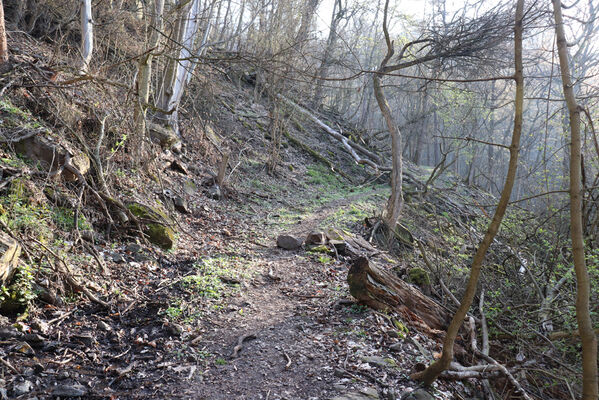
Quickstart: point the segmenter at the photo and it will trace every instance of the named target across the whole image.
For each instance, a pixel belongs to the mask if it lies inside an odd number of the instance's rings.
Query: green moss
[[[169,250],[176,244],[176,234],[173,229],[169,226],[169,219],[166,214],[157,208],[151,207],[138,203],[132,203],[127,206],[131,213],[138,218],[152,220],[152,222],[145,222],[145,227],[143,231],[149,241],[165,250]]]
[[[409,270],[408,275],[410,282],[411,282],[421,287],[424,286],[430,285],[430,278],[428,272],[422,268],[416,267]]]

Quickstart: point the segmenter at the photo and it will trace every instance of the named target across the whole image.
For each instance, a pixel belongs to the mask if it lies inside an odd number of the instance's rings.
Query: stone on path
[[[287,250],[294,250],[299,248],[302,244],[302,240],[293,236],[289,235],[279,235],[277,239],[277,246]]]

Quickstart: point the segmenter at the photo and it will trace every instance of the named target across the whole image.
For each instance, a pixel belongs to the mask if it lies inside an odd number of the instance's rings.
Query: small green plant
[[[368,307],[364,305],[354,304],[352,304],[351,308],[350,306],[350,311],[355,314],[360,314],[365,313],[368,309]]]
[[[323,264],[326,265],[333,263],[334,259],[326,255],[323,254],[318,256],[318,261]]]
[[[218,365],[226,365],[227,363],[227,362],[224,358],[220,358],[220,357],[215,359],[215,364]]]
[[[34,278],[30,264],[22,264],[17,270],[10,284],[7,286],[2,285],[0,288],[0,307],[4,312],[11,313],[26,313],[29,303],[37,297],[37,292],[36,294],[33,288]]]

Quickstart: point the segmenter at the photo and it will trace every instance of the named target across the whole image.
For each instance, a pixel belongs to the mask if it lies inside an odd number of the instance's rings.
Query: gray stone
[[[402,344],[400,343],[395,343],[389,346],[389,350],[396,352],[402,351]]]
[[[16,397],[26,394],[33,390],[33,384],[30,380],[26,380],[16,385],[15,385],[13,389],[13,395]]]
[[[139,244],[135,243],[131,243],[126,246],[126,251],[132,253],[138,253],[142,250],[142,246]]]
[[[87,395],[87,389],[83,385],[79,384],[68,385],[66,384],[56,386],[52,391],[53,396],[74,397],[79,397]]]
[[[189,214],[190,212],[186,200],[184,199],[180,196],[175,196],[173,199],[174,208],[181,213],[185,214]]]
[[[105,322],[103,321],[99,321],[97,324],[97,328],[105,332],[109,332],[112,331],[112,327]]]
[[[126,261],[124,257],[119,253],[113,253],[111,256],[112,260],[116,263],[123,263]]]
[[[377,391],[375,388],[370,387],[362,389],[358,392],[349,392],[335,397],[330,400],[368,400],[379,399]]]
[[[401,396],[401,400],[435,400],[435,397],[424,389],[419,389],[409,392],[404,392]]]
[[[191,196],[197,193],[198,191],[198,187],[194,181],[192,180],[186,180],[183,184],[183,190],[187,195]]]
[[[220,200],[222,197],[222,192],[220,186],[217,184],[215,184],[209,188],[207,194],[209,198],[216,200]]]
[[[289,235],[279,235],[277,239],[277,246],[287,250],[294,250],[299,248],[302,244],[302,240],[293,236]]]
[[[386,359],[382,357],[374,356],[365,356],[361,358],[362,361],[367,363],[373,366],[384,367],[396,366],[394,361],[390,359]]]

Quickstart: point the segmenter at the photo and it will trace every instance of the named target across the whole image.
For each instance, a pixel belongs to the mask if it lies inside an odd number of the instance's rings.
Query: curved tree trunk
[[[585,261],[582,216],[581,159],[580,115],[581,107],[577,104],[571,79],[568,61],[568,52],[561,8],[561,0],[553,0],[553,5],[555,22],[556,38],[564,95],[568,107],[571,137],[569,166],[570,172],[570,227],[572,243],[572,252],[577,283],[576,315],[580,333],[582,349],[583,385],[582,400],[594,400],[599,399],[597,357],[597,336],[593,331],[592,322],[589,310],[590,284],[588,272]]]
[[[523,85],[522,40],[523,0],[518,0],[516,8],[515,39],[515,68],[514,79],[516,83],[516,93],[514,127],[510,149],[510,158],[508,171],[499,202],[492,220],[482,241],[473,259],[469,280],[459,307],[450,324],[443,345],[442,357],[436,361],[423,371],[412,375],[413,379],[422,381],[429,386],[440,374],[448,368],[453,359],[453,348],[457,334],[474,299],[481,270],[487,252],[499,228],[509,202],[517,171],[519,146],[522,127],[524,90]]]
[[[387,47],[387,53],[382,61],[378,70],[373,77],[374,94],[390,134],[392,143],[392,162],[391,185],[391,194],[388,200],[385,217],[385,221],[390,230],[394,230],[399,218],[403,205],[403,195],[402,191],[403,171],[402,148],[401,142],[402,138],[399,128],[393,118],[392,113],[381,84],[381,80],[383,76],[388,62],[394,54],[394,46],[390,39],[387,27],[387,16],[389,0],[385,4],[383,26]]]

